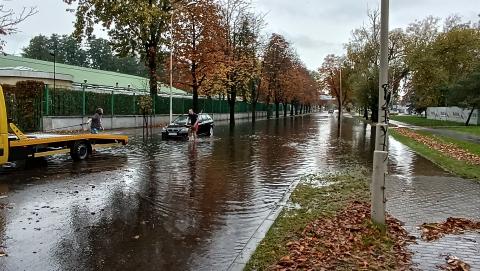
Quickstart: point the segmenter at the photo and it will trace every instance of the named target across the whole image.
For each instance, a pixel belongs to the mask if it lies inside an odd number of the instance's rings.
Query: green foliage
[[[18,81],[15,86],[3,85],[7,110],[7,117],[19,127],[22,131],[32,131],[39,130],[41,126],[41,103],[43,91],[45,87],[42,81]]]
[[[478,108],[480,104],[480,65],[476,70],[470,73],[464,78],[458,81],[454,84],[450,86],[449,91],[449,98],[448,96],[449,103],[453,103],[462,107],[474,107]]]
[[[94,30],[94,25],[100,24],[105,28],[110,38],[110,43],[114,51],[122,56],[140,56],[148,66],[150,93],[156,96],[158,89],[157,81],[159,65],[162,61],[161,47],[166,45],[167,41],[166,33],[168,29],[172,7],[172,0],[140,0],[136,1],[126,0],[107,1],[101,0],[63,0],[63,2],[77,5],[74,36],[78,39],[86,37],[91,38]]]
[[[149,95],[132,95],[120,93],[114,93],[113,98],[111,93],[100,93],[85,91],[86,109],[86,115],[90,115],[94,113],[97,107],[101,107],[104,111],[104,115],[111,115],[112,107],[112,99],[114,107],[113,110],[114,115],[131,115],[142,114],[142,106],[146,106],[152,101],[146,101],[151,99]],[[55,116],[78,116],[82,115],[83,100],[83,93],[80,91],[74,91],[66,89],[56,89],[54,90],[49,90],[49,95],[50,111],[46,115]],[[208,98],[199,98],[199,111],[207,113],[229,113],[229,106],[227,101]],[[188,112],[188,109],[192,108],[192,101],[191,97],[173,97],[172,104],[173,114],[184,114]],[[155,114],[169,114],[169,108],[170,98],[165,96],[157,96],[155,103]],[[243,101],[238,101],[235,105],[235,112],[239,113],[251,111],[251,105]],[[262,103],[256,103],[256,111],[267,111],[267,106]],[[151,112],[153,104],[144,108],[147,112]],[[280,109],[284,108],[281,105]]]
[[[153,113],[153,100],[151,96],[147,95],[143,95],[138,98],[138,106],[140,111],[142,115],[149,115]]]
[[[406,62],[411,73],[411,79],[406,85],[409,92],[409,97],[418,113],[431,106],[460,105],[458,100],[447,97],[458,97],[462,90],[459,88],[454,89],[449,86],[463,79],[465,75],[471,74],[476,66],[480,65],[480,30],[475,28],[468,23],[464,24],[460,24],[459,19],[453,20],[447,19],[445,30],[440,33],[438,24],[439,18],[428,17],[427,19],[413,23],[407,29],[408,39],[408,43],[406,51]]]
[[[380,15],[377,9],[369,12],[368,16],[369,20],[368,24],[354,30],[350,42],[346,45],[347,51],[345,66],[347,67],[345,75],[348,77],[346,85],[351,88],[353,95],[353,100],[356,104],[356,106],[365,109],[370,109],[372,113],[372,120],[376,123],[378,112],[379,74],[380,34]],[[389,49],[388,54],[389,66],[389,79],[390,87],[393,92],[393,98],[396,98],[400,89],[401,81],[405,79],[408,73],[408,69],[405,64],[404,57],[405,57],[406,35],[402,29],[395,29],[389,32]]]
[[[41,35],[33,37],[30,41],[29,45],[23,49],[22,57],[30,58],[53,62],[54,58],[51,53],[56,52],[55,61],[59,63],[92,68],[140,76],[146,76],[147,72],[144,64],[137,58],[132,56],[120,57],[115,54],[108,40],[92,37],[84,47],[73,36],[63,35],[61,36],[54,34],[49,37]]]

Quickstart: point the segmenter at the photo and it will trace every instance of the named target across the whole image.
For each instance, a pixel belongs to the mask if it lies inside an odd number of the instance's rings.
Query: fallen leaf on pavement
[[[423,239],[429,241],[438,240],[446,234],[460,234],[466,231],[480,230],[480,221],[476,222],[468,219],[462,218],[455,218],[449,217],[445,222],[439,223],[426,223],[422,224],[420,228],[422,232],[421,235]]]
[[[439,266],[441,270],[458,271],[469,271],[471,270],[470,265],[464,262],[457,257],[453,256],[448,256],[444,259],[446,260],[446,264]]]

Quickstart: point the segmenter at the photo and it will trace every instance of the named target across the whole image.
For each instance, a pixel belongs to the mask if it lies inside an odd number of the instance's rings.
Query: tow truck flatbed
[[[0,87],[0,165],[4,164],[10,161],[23,160],[30,158],[43,157],[58,154],[70,154],[74,160],[82,160],[87,158],[96,149],[125,145],[128,144],[128,137],[123,135],[103,134],[38,134],[31,134],[25,135],[12,123],[7,123],[6,107],[2,88]],[[9,127],[13,133],[9,135]]]
[[[23,139],[19,139],[15,136],[9,136],[10,155],[8,161],[22,160],[30,158],[44,157],[59,154],[66,154],[70,153],[75,160],[83,160],[95,150],[103,148],[114,147],[128,144],[128,137],[126,136],[106,134],[85,134],[67,135],[45,134],[35,134],[33,135],[28,135]]]

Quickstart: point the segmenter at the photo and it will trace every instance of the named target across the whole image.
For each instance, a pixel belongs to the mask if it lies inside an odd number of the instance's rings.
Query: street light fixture
[[[170,92],[169,119],[170,123],[172,122],[173,118],[173,109],[172,105],[173,99],[173,54],[174,48],[173,27],[173,20],[175,12],[175,10],[172,6],[171,12],[172,10],[170,25],[170,33],[171,37],[170,48]],[[182,7],[187,7],[197,3],[194,1],[188,3],[184,6]]]

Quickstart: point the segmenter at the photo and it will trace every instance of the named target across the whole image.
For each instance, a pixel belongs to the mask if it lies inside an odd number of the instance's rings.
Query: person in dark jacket
[[[189,123],[188,123],[190,127],[189,132],[189,138],[193,138],[195,140],[196,138],[198,126],[198,115],[195,113],[194,113],[193,109],[189,109],[188,115],[189,121]]]
[[[90,130],[92,134],[98,134],[100,130],[104,130],[102,123],[103,109],[101,108],[97,108],[96,112],[88,122],[90,123]]]

